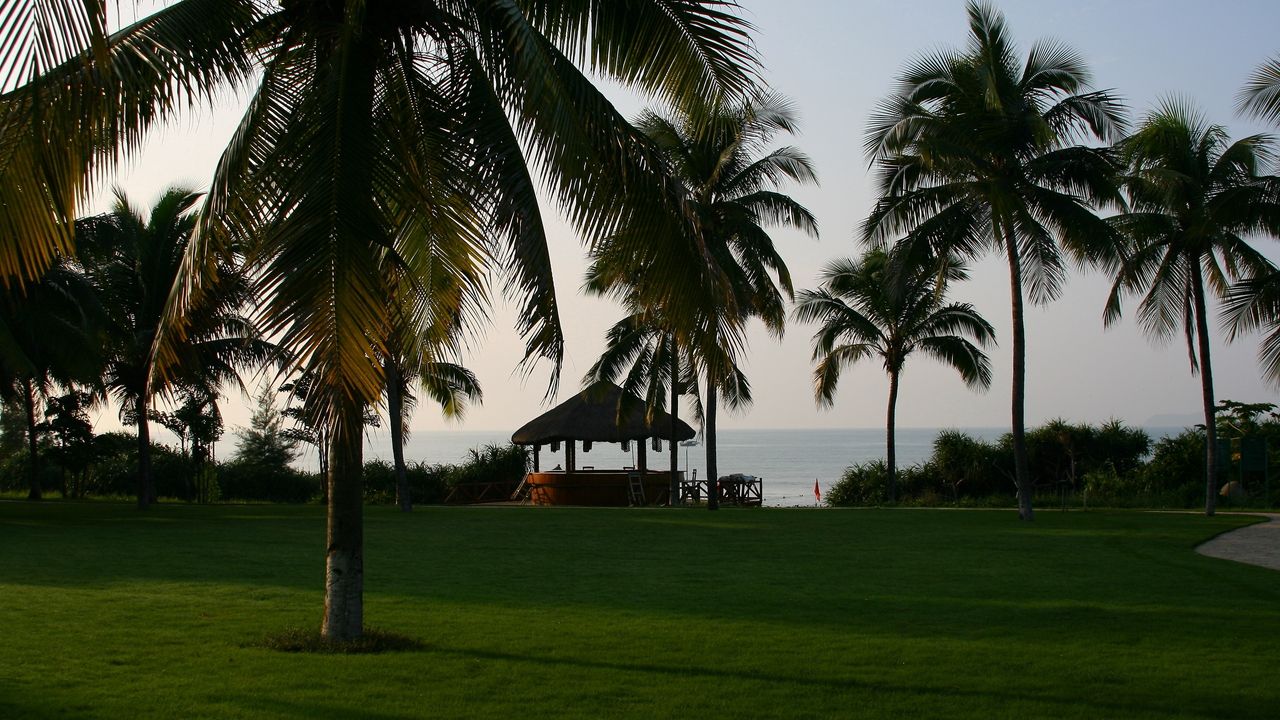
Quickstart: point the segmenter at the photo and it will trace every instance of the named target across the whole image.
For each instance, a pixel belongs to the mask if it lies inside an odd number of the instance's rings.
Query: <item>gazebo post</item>
[[[533,461],[533,472],[540,472],[540,444],[534,444]]]
[[[576,455],[576,441],[571,439],[566,441],[566,452],[565,469],[566,475],[572,475],[575,469]]]
[[[647,470],[647,457],[645,439],[644,437],[637,442],[638,447],[637,460],[637,469],[643,479]]]

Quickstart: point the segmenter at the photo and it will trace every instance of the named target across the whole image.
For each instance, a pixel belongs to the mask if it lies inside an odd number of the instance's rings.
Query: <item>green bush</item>
[[[1156,443],[1151,459],[1134,474],[1134,486],[1130,491],[1159,500],[1159,506],[1174,507],[1195,507],[1204,504],[1205,443],[1203,431],[1196,429],[1187,429],[1177,435],[1164,438]]]
[[[257,501],[295,503],[305,503],[318,496],[320,489],[319,475],[299,471],[287,465],[273,466],[234,461],[219,465],[217,483],[220,499],[227,501]]]
[[[934,478],[937,485],[955,502],[963,498],[986,497],[1002,491],[1007,492],[1013,481],[1010,476],[1013,463],[1011,450],[1004,447],[990,444],[959,431],[949,430],[940,433],[934,442],[932,455],[925,465],[926,472]]]
[[[83,489],[89,495],[135,497],[138,489],[138,439],[136,435],[122,432],[110,432],[94,437],[93,445],[96,458],[85,479]],[[151,443],[151,456],[152,474],[157,497],[190,498],[192,491],[189,464],[179,451],[167,446]]]
[[[832,507],[853,506],[874,506],[884,504],[887,498],[887,466],[884,460],[874,460],[852,465],[846,468],[840,479],[827,490],[824,499],[825,504]],[[900,491],[906,496],[906,489],[900,485]]]
[[[502,482],[510,483],[513,491],[526,474],[529,462],[528,453],[524,447],[508,444],[504,446],[490,444],[469,450],[469,458],[459,465],[449,467],[444,476],[445,483],[450,487],[465,484]]]
[[[413,504],[440,504],[448,492],[445,477],[453,468],[447,465],[431,465],[421,462],[406,464],[406,475]],[[394,465],[382,460],[371,460],[364,465],[364,475],[365,501],[372,504],[393,504],[396,500],[396,481]]]

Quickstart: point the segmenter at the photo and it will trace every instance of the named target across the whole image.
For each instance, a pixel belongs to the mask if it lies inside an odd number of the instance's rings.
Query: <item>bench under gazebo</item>
[[[601,381],[591,386],[523,426],[512,435],[513,444],[533,447],[533,471],[527,475],[517,494],[535,504],[556,505],[623,506],[639,504],[669,504],[673,471],[678,485],[684,475],[675,468],[664,470],[649,470],[646,442],[656,440],[678,442],[693,438],[696,432],[686,423],[677,419],[673,433],[671,415],[660,411],[648,412],[643,400],[612,383]],[[576,466],[578,442],[588,451],[592,443],[619,443],[626,452],[631,443],[636,443],[636,466],[613,469],[580,469]],[[563,443],[565,455],[563,469],[541,470],[541,449],[548,445],[554,453]]]

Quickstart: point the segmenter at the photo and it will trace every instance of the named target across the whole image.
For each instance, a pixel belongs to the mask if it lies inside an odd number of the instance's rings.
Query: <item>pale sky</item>
[[[854,233],[875,199],[861,141],[871,109],[891,89],[904,64],[924,51],[965,43],[967,26],[963,0],[841,2],[834,0],[743,0],[745,16],[757,26],[756,39],[770,85],[796,102],[802,118],[802,134],[781,141],[798,146],[814,159],[822,186],[788,189],[819,218],[820,241],[780,229],[773,236],[798,288],[815,286],[820,267],[833,258],[860,254]],[[1193,99],[1211,121],[1226,125],[1232,138],[1270,129],[1234,114],[1234,96],[1254,68],[1280,51],[1280,2],[1229,0],[1211,3],[1182,0],[1078,0],[1072,3],[1005,0],[999,3],[1023,54],[1040,37],[1053,37],[1082,52],[1094,74],[1096,88],[1112,88],[1127,101],[1135,120],[1160,97],[1175,93]],[[1128,320],[1104,331],[1100,315],[1110,283],[1096,274],[1075,270],[1061,298],[1047,307],[1028,308],[1027,419],[1032,425],[1057,417],[1093,423],[1115,417],[1139,425],[1161,415],[1192,416],[1199,412],[1199,381],[1191,375],[1181,336],[1164,346],[1153,344]],[[818,411],[811,396],[810,327],[791,323],[781,343],[755,327],[744,366],[754,388],[755,406],[738,415],[721,413],[720,428],[878,427],[883,426],[888,383],[878,362],[846,370],[834,410]],[[994,256],[972,268],[972,280],[952,288],[952,298],[973,303],[995,327],[1000,346],[991,350],[994,369],[992,389],[983,395],[968,390],[955,373],[919,356],[909,359],[903,375],[897,420],[901,427],[1000,427],[1010,422],[1009,285],[1004,261]],[[488,331],[464,361],[481,379],[486,398],[461,424],[444,422],[424,404],[413,419],[413,429],[513,430],[545,409],[546,367],[534,372],[523,384],[513,370],[523,348],[513,328],[512,309],[499,306]],[[114,178],[137,203],[150,202],[168,184],[183,183],[203,189],[242,109],[242,99],[226,98],[214,112],[196,115],[153,136],[144,151]],[[579,390],[579,379],[600,352],[604,330],[620,316],[617,306],[578,294],[585,266],[581,242],[549,206],[549,232],[567,342],[561,401]],[[1259,380],[1256,335],[1227,346],[1220,335],[1213,346],[1217,398],[1278,402],[1277,391]],[[234,391],[223,404],[228,430],[245,423],[249,414]],[[632,95],[610,92],[628,117],[645,105]],[[1256,245],[1280,261],[1280,241],[1264,237]],[[102,430],[116,425],[113,410],[98,418]],[[105,190],[92,210],[107,208]]]

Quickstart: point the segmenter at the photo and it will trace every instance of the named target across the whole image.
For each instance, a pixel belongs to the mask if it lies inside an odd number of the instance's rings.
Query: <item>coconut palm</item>
[[[487,298],[484,286],[483,258],[465,244],[438,243],[425,234],[421,239],[424,274],[413,283],[398,283],[394,256],[387,256],[388,286],[392,293],[392,312],[382,365],[385,376],[385,399],[390,427],[398,507],[407,513],[412,506],[403,446],[409,435],[408,423],[417,401],[416,388],[420,388],[438,405],[446,418],[461,419],[469,402],[481,402],[483,394],[475,375],[463,366],[443,359],[461,355],[460,338],[480,322]]]
[[[221,281],[187,305],[183,321],[186,332],[180,341],[171,343],[163,354],[154,353],[164,324],[169,296],[177,281],[196,222],[192,211],[200,196],[185,188],[168,189],[145,216],[118,190],[113,211],[77,222],[77,241],[89,278],[95,287],[106,316],[105,366],[102,383],[119,404],[122,421],[136,424],[138,431],[138,506],[145,509],[155,499],[150,464],[150,421],[152,399],[180,388],[198,388],[211,395],[225,382],[239,382],[239,371],[265,362],[274,350],[240,313],[249,299],[247,281],[238,269],[224,261],[219,269]]]
[[[1258,67],[1250,77],[1238,97],[1238,109],[1246,114],[1280,123],[1280,57],[1274,57]]]
[[[1084,138],[1111,141],[1123,128],[1123,108],[1116,98],[1106,91],[1087,91],[1091,76],[1078,53],[1055,42],[1037,41],[1023,62],[1018,57],[1003,16],[987,3],[968,3],[970,39],[966,50],[940,50],[913,61],[899,79],[899,87],[882,102],[867,131],[866,152],[878,169],[881,198],[864,224],[863,238],[877,248],[905,236],[911,243],[928,243],[936,254],[953,253],[969,259],[989,252],[1002,254],[1009,266],[1013,336],[1012,429],[1020,518],[1032,520],[1032,488],[1025,438],[1025,353],[1024,298],[1046,303],[1058,295],[1066,273],[1060,245],[1077,261],[1102,258],[1114,241],[1112,230],[1089,207],[1115,201],[1114,164],[1110,150],[1072,144]]]
[[[584,387],[602,380],[618,384],[630,395],[642,398],[651,416],[659,412],[669,412],[671,417],[671,436],[675,438],[680,394],[693,395],[695,419],[702,423],[705,419],[698,384],[700,360],[692,354],[690,344],[681,344],[668,329],[672,326],[654,314],[633,307],[633,312],[616,323],[606,332],[605,347],[599,359],[591,366],[583,380]],[[729,361],[736,381],[726,384],[720,392],[729,391],[727,400],[732,407],[742,407],[751,404],[750,387],[742,371]],[[669,449],[671,480],[668,502],[675,503],[679,500],[678,460],[678,443],[671,441]]]
[[[396,476],[397,505],[406,513],[413,508],[404,455],[404,444],[409,435],[408,423],[417,401],[416,387],[420,387],[432,401],[439,405],[445,418],[462,418],[468,401],[481,402],[483,394],[477,379],[471,371],[459,364],[441,361],[422,354],[413,355],[402,354],[384,359],[386,375],[386,399],[392,444],[393,463]]]
[[[1280,271],[1245,280],[1235,285],[1228,291],[1226,303],[1223,308],[1229,331],[1228,340],[1233,340],[1241,334],[1258,330],[1268,331],[1261,343],[1258,354],[1266,378],[1280,384]],[[1255,71],[1240,94],[1238,108],[1243,113],[1272,121],[1280,126],[1280,56],[1269,60]],[[1271,179],[1274,188],[1280,193],[1280,185]]]
[[[905,262],[875,249],[857,260],[835,259],[823,269],[820,289],[800,291],[793,314],[799,321],[822,324],[813,338],[814,382],[815,399],[821,408],[833,405],[841,371],[865,359],[879,357],[890,379],[886,431],[888,500],[896,501],[895,413],[901,373],[908,357],[917,350],[954,368],[971,388],[985,390],[991,383],[990,363],[982,348],[994,342],[994,330],[969,303],[946,303],[946,284],[968,278],[962,267],[949,257],[931,263]]]
[[[1259,346],[1258,357],[1265,379],[1275,384],[1280,384],[1280,271],[1272,271],[1233,284],[1226,292],[1222,309],[1222,318],[1227,325],[1229,343],[1242,335],[1258,331],[1266,332]]]
[[[44,0],[79,18],[89,8],[90,21],[26,33],[47,56],[69,44],[78,62],[53,68],[12,100],[16,121],[0,126],[7,138],[25,139],[43,119],[35,110],[55,107],[58,134],[34,133],[69,159],[70,169],[45,185],[72,195],[89,171],[136,145],[147,125],[239,81],[257,83],[242,121],[221,160],[201,214],[203,222],[171,309],[178,316],[215,274],[216,258],[242,250],[253,274],[263,327],[315,381],[306,405],[331,440],[324,638],[344,641],[362,634],[363,604],[361,449],[364,415],[383,393],[392,282],[423,285],[424,263],[453,253],[424,252],[426,240],[470,251],[511,271],[506,285],[521,304],[519,324],[530,360],[550,358],[557,373],[562,341],[542,220],[526,157],[533,159],[557,202],[590,241],[665,208],[653,158],[633,138],[634,131],[579,69],[579,65],[684,108],[751,89],[757,64],[745,22],[734,16],[735,3],[716,0],[680,2],[430,0],[368,3],[361,0],[182,0],[105,40],[95,23],[105,1]],[[31,195],[0,204],[3,224],[50,205],[46,197]],[[41,3],[30,0],[0,22],[0,38],[23,33],[21,10]],[[33,242],[52,243],[57,230],[37,226]],[[40,159],[49,154],[24,140],[19,149]]]
[[[40,279],[21,288],[10,288],[0,296],[0,399],[20,401],[25,414],[28,455],[29,500],[41,500],[39,444],[40,402],[49,399],[53,386],[95,385],[99,379],[103,324],[102,308],[91,284],[75,264],[62,257]]]
[[[721,394],[732,405],[749,402],[750,390],[735,361],[744,344],[744,326],[750,318],[760,318],[771,332],[780,337],[785,323],[785,299],[794,294],[790,275],[766,228],[786,225],[817,237],[816,221],[806,208],[776,189],[785,182],[817,183],[811,160],[793,146],[770,149],[774,136],[797,131],[797,115],[792,105],[780,96],[766,93],[704,112],[678,112],[668,117],[649,110],[638,119],[637,125],[662,154],[679,207],[679,214],[628,225],[607,239],[594,256],[587,283],[588,290],[621,298],[638,321],[659,334],[651,339],[669,346],[665,354],[668,366],[687,354],[686,367],[703,377],[706,387],[701,403],[709,482],[717,479],[716,414]],[[664,370],[667,379],[681,376],[680,367]],[[716,509],[715,492],[708,507]]]
[[[1123,181],[1131,210],[1113,218],[1112,223],[1129,241],[1125,259],[1118,269],[1104,317],[1108,324],[1119,319],[1125,295],[1142,294],[1136,317],[1145,332],[1164,339],[1181,329],[1186,338],[1192,371],[1200,375],[1206,434],[1206,515],[1214,514],[1216,495],[1216,427],[1207,302],[1208,292],[1223,296],[1232,280],[1262,278],[1276,269],[1247,242],[1250,235],[1280,231],[1280,200],[1274,191],[1274,179],[1259,176],[1260,169],[1274,158],[1275,144],[1269,136],[1257,135],[1231,142],[1223,126],[1211,124],[1185,101],[1170,98],[1158,105],[1120,146],[1129,170]]]

